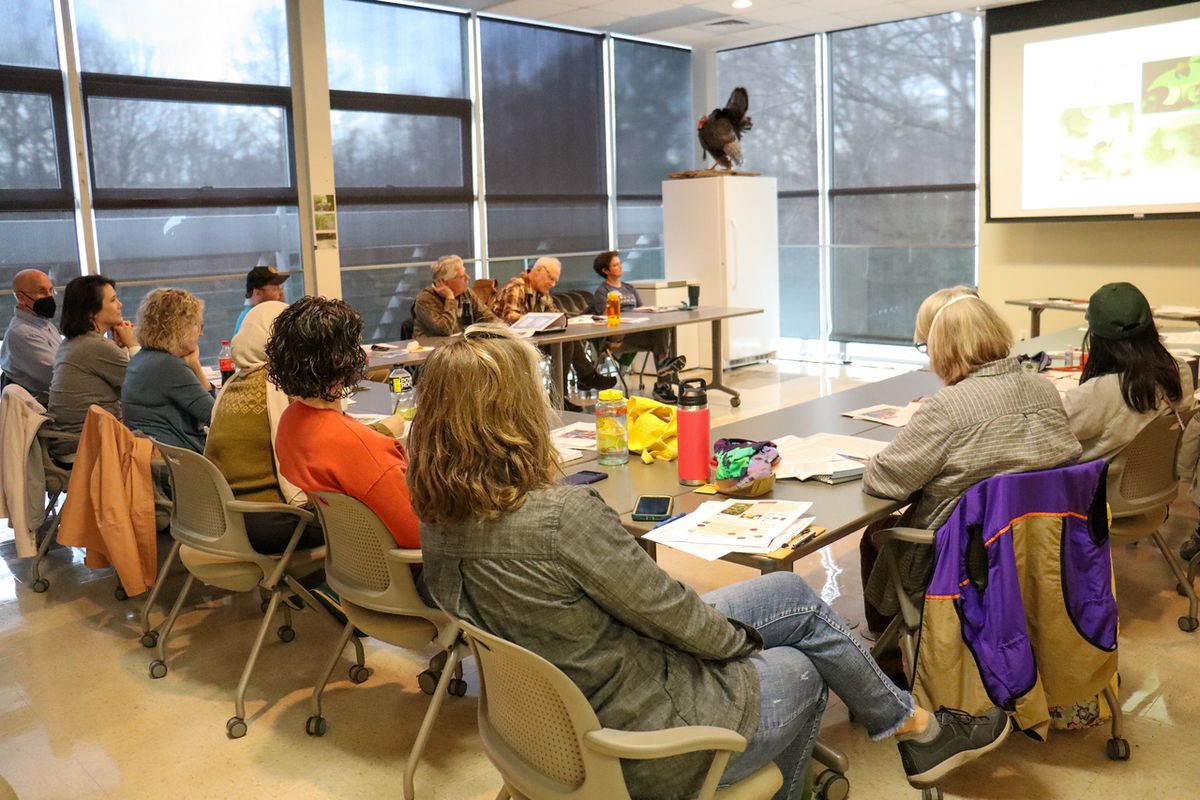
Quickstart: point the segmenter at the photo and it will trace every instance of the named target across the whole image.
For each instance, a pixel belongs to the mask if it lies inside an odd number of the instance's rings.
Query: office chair
[[[312,496],[326,536],[326,580],[337,594],[348,621],[312,694],[312,715],[306,720],[306,732],[312,736],[323,736],[328,728],[321,705],[323,691],[348,641],[354,639],[355,628],[369,636],[406,649],[426,649],[434,641],[440,651],[418,677],[420,688],[433,697],[408,757],[403,787],[406,800],[414,798],[413,776],[446,694],[463,696],[468,688],[462,678],[461,658],[468,652],[457,624],[438,608],[427,606],[417,593],[411,565],[421,563],[421,550],[398,549],[392,536],[376,515],[358,500],[338,493],[314,492]],[[360,661],[350,667],[350,679],[356,684],[364,682],[370,674]]]

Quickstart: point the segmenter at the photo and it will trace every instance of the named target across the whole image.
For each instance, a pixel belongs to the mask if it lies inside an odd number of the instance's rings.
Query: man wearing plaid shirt
[[[494,303],[494,313],[504,322],[511,325],[527,313],[562,313],[550,293],[558,281],[562,266],[557,258],[543,257],[537,260],[531,269],[514,277],[505,284],[499,292]],[[563,346],[564,385],[568,368],[574,367],[580,388],[587,390],[611,388],[616,385],[616,377],[599,374],[581,342],[565,342]],[[580,409],[564,398],[564,406],[568,411]]]

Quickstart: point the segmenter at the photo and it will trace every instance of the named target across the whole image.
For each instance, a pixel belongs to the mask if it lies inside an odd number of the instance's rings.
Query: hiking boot
[[[678,398],[672,386],[669,382],[660,382],[655,384],[652,393],[652,398],[657,401],[669,405],[673,405],[677,403]]]
[[[933,713],[940,725],[940,731],[930,742],[923,742],[912,739],[897,742],[899,751],[909,783],[918,788],[926,788],[934,785],[950,772],[1000,745],[1010,732],[1009,718],[1001,708],[993,707],[980,716],[973,716],[962,711],[943,707]]]
[[[1182,561],[1187,563],[1193,560],[1200,551],[1200,528],[1195,532],[1180,546],[1179,555]]]
[[[684,369],[686,365],[686,358],[681,354],[670,359],[656,369],[656,373],[657,377],[662,378],[673,376]]]

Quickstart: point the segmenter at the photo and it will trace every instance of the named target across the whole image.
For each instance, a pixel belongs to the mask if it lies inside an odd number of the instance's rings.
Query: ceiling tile
[[[588,0],[586,7],[596,10],[607,12],[611,11],[625,17],[638,17],[667,11],[692,4],[678,0],[608,0],[604,2],[598,2],[594,0]]]
[[[558,0],[510,0],[487,8],[487,12],[509,16],[531,19],[545,19],[550,16],[567,12],[574,8]]]
[[[545,21],[578,27],[601,29],[627,17],[623,14],[615,14],[596,8],[579,8],[563,13],[547,17]]]

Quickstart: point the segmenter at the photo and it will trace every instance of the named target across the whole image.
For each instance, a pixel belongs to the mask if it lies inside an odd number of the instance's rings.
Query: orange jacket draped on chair
[[[114,416],[100,407],[92,405],[85,421],[62,512],[58,539],[61,544],[88,548],[84,564],[94,569],[113,565],[128,596],[140,595],[154,583],[157,566],[157,541],[151,467],[152,442],[148,439],[137,437]]]

